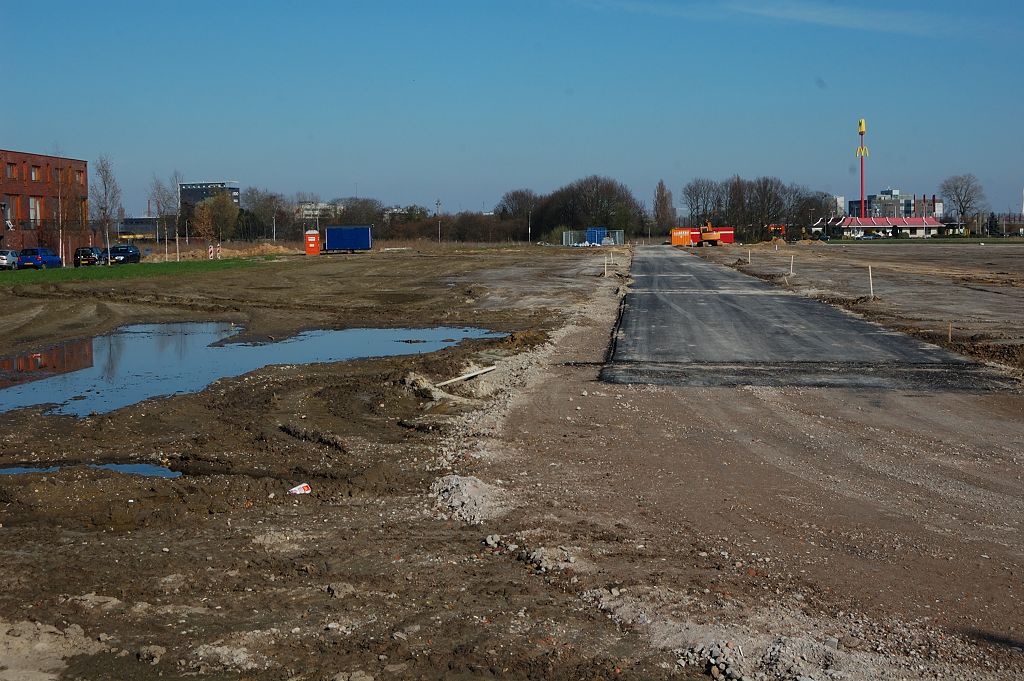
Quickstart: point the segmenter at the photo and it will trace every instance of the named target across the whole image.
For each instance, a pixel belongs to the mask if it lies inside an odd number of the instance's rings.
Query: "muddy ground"
[[[697,389],[602,385],[596,380],[629,270],[623,251],[605,279],[603,252],[535,247],[385,252],[308,260],[292,257],[187,280],[159,279],[15,288],[1,284],[0,347],[21,351],[142,321],[228,320],[243,324],[251,338],[281,337],[309,327],[476,325],[511,333],[427,355],[320,365],[273,367],[219,382],[199,394],[162,399],[79,420],[27,410],[0,415],[0,464],[154,461],[184,472],[178,480],[146,479],[87,468],[0,479],[0,679],[107,679],[702,678],[1010,678],[1023,674],[1021,617],[1023,400],[1019,394],[912,394],[816,389]],[[873,316],[896,326],[934,332],[954,297],[965,311],[978,291],[955,282],[929,301],[924,293],[951,280],[934,267],[909,308],[893,305],[884,274]],[[815,294],[855,302],[860,252],[835,251],[815,266],[839,284],[814,284]],[[1020,332],[1024,306],[1011,303],[958,328],[1008,341]],[[982,260],[966,252],[951,254],[974,276],[1020,276],[1019,259]],[[494,365],[497,371],[439,391],[431,385],[471,367]],[[782,257],[764,248],[764,276],[774,276]],[[934,256],[892,251],[894,267]],[[309,481],[313,494],[289,497],[286,489]],[[722,249],[714,254],[734,264],[740,251]]]

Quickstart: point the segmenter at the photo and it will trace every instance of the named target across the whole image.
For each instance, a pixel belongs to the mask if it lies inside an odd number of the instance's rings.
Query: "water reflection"
[[[0,358],[0,389],[15,385],[39,380],[63,373],[80,370],[93,365],[93,343],[91,339],[70,341],[35,352],[23,353],[12,357]]]
[[[340,331],[308,331],[285,340],[267,344],[218,343],[236,334],[239,328],[227,323],[173,324],[127,326],[108,336],[65,344],[63,356],[55,347],[44,352],[65,358],[62,363],[48,359],[50,369],[31,385],[23,383],[34,370],[30,361],[22,372],[12,363],[12,379],[0,391],[0,412],[31,406],[54,404],[53,412],[80,416],[111,411],[153,397],[200,391],[217,379],[240,375],[270,364],[300,364],[432,352],[455,344],[462,340],[494,335],[484,330],[441,327],[429,329],[355,329]]]
[[[175,471],[163,466],[152,464],[130,464],[109,463],[105,464],[88,464],[89,468],[108,470],[125,474],[136,475],[147,477],[176,478],[183,474],[179,471]],[[55,466],[35,467],[13,466],[0,468],[0,475],[21,475],[41,473],[56,473],[66,466]]]

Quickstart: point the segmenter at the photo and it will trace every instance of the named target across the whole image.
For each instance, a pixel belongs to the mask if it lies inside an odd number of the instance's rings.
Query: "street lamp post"
[[[438,243],[441,244],[441,220],[440,211],[441,203],[439,199],[435,201],[436,210],[436,214],[438,218]]]
[[[59,252],[62,264],[66,262],[65,257],[63,234],[63,212],[62,189],[62,178],[63,170],[62,166],[58,165],[57,172],[58,204],[58,212]]]
[[[528,210],[528,243],[532,243],[532,210]]]

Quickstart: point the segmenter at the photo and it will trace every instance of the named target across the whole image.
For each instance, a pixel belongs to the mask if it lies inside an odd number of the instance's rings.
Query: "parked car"
[[[139,263],[141,260],[141,254],[139,250],[136,246],[129,244],[121,244],[110,247],[109,252],[109,264]],[[99,265],[108,265],[108,250],[101,250]]]
[[[41,248],[27,248],[20,251],[17,263],[18,269],[27,269],[32,268],[36,269],[59,268],[63,266],[62,259],[50,249]]]
[[[97,247],[94,246],[90,247],[82,247],[75,250],[74,257],[74,267],[94,265],[98,264],[101,254],[101,249]]]
[[[17,268],[17,262],[19,254],[17,250],[0,250],[0,270],[6,269],[13,270]]]
[[[866,234],[861,238],[864,240],[876,240],[884,238],[881,234],[877,233],[869,233],[871,234]]]

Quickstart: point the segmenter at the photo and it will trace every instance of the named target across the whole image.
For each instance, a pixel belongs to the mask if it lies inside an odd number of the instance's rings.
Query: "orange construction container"
[[[305,252],[307,256],[314,256],[320,254],[321,250],[320,232],[317,230],[309,230],[305,232]]]
[[[671,229],[671,246],[688,246],[692,245],[692,230],[688,227],[680,227]]]

